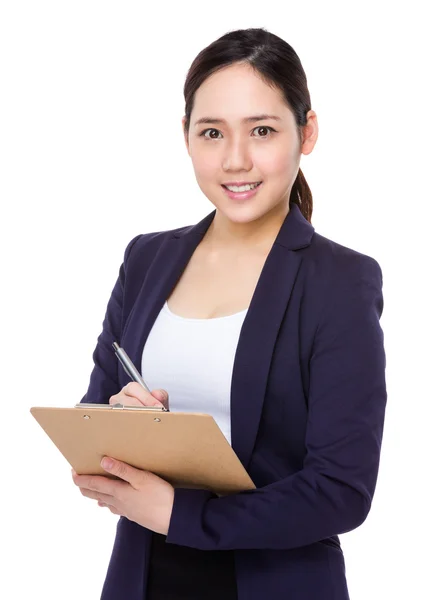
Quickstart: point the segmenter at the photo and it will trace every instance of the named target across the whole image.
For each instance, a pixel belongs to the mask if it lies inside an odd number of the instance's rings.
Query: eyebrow
[[[279,117],[274,115],[264,114],[260,114],[243,118],[241,122],[244,123],[251,123],[260,121],[265,120],[273,119],[279,121],[282,119]],[[199,124],[207,123],[216,124],[224,124],[227,122],[223,119],[212,117],[202,117],[195,122],[195,126]]]

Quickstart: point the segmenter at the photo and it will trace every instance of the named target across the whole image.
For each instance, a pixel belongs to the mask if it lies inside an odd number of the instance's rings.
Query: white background
[[[351,600],[440,598],[439,567],[439,497],[435,494],[439,469],[440,337],[439,246],[439,142],[440,136],[439,39],[434,2],[267,2],[177,3],[121,2],[109,0],[35,1],[3,0],[0,9],[0,103],[2,302],[2,396],[1,437],[3,466],[1,494],[2,598],[98,599],[107,568],[118,518],[82,496],[71,480],[70,467],[29,413],[31,405],[73,406],[87,390],[95,344],[126,245],[137,234],[194,224],[214,208],[198,188],[180,127],[184,109],[183,86],[187,70],[198,51],[231,29],[262,26],[288,41],[298,53],[307,74],[313,109],[318,114],[319,138],[314,151],[300,162],[314,197],[313,225],[319,233],[377,259],[384,272],[384,312],[381,320],[386,342],[388,403],[379,478],[371,512],[362,527],[342,536]]]

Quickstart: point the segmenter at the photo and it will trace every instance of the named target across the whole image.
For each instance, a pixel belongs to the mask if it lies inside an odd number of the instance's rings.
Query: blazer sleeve
[[[118,378],[118,363],[112,345],[113,341],[120,341],[122,329],[122,314],[126,274],[129,257],[134,244],[143,234],[139,234],[129,242],[124,253],[124,258],[119,270],[119,275],[111,293],[107,306],[101,332],[97,340],[97,344],[92,356],[94,364],[87,391],[80,402],[85,403],[99,403],[108,404],[111,396],[118,393],[120,389]]]
[[[355,529],[366,519],[372,502],[378,472],[387,394],[385,379],[386,358],[379,320],[383,310],[382,271],[376,260],[363,254],[345,264],[344,273],[332,276],[310,354],[310,380],[308,398],[308,420],[305,440],[306,456],[301,470],[281,480],[260,488],[220,497],[207,490],[176,488],[167,541],[203,550],[244,549],[288,549],[302,546]]]

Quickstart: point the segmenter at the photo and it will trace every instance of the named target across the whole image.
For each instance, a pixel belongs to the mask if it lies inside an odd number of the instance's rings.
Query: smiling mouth
[[[242,184],[245,185],[250,185],[254,186],[254,187],[250,189],[255,189],[259,187],[263,182],[262,181],[258,182],[252,182],[248,184]],[[229,187],[223,184],[221,184],[222,186],[223,187],[228,190],[231,191]],[[242,186],[229,186],[232,187],[244,187]],[[240,193],[239,191],[238,193]]]

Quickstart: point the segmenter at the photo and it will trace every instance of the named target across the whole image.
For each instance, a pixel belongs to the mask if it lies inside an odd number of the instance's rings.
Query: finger
[[[107,505],[114,505],[115,501],[114,497],[104,494],[85,488],[80,488],[80,493],[81,491],[82,495],[88,498],[96,500],[104,503]]]
[[[136,382],[130,382],[122,388],[121,392],[125,395],[131,398],[134,398],[139,401],[141,405],[148,406],[163,406],[161,402],[150,393],[146,390],[139,384]]]
[[[167,391],[162,389],[158,389],[156,390],[152,390],[152,394],[155,398],[161,402],[164,407],[168,409],[169,407],[169,396]]]
[[[140,485],[145,479],[146,473],[143,471],[135,468],[121,461],[104,457],[101,463],[102,468],[113,475],[127,482],[136,489],[139,489]]]
[[[98,501],[98,506],[106,508],[108,508],[110,511],[111,512],[116,515],[122,516],[122,512],[119,511],[115,506],[109,505],[101,501]]]
[[[109,402],[110,406],[119,403],[124,404],[124,398],[130,398],[130,405],[137,406],[144,406],[144,404],[134,396],[130,396],[126,394],[124,392],[117,395],[110,397]]]
[[[124,488],[127,484],[121,481],[113,480],[105,476],[85,475],[79,475],[72,472],[72,477],[75,484],[81,488],[115,497],[115,496],[120,495]]]
[[[98,506],[100,506],[103,508],[107,508],[115,515],[122,515],[121,509],[117,508],[116,506],[112,506],[112,504],[107,504],[101,500],[98,500]]]

